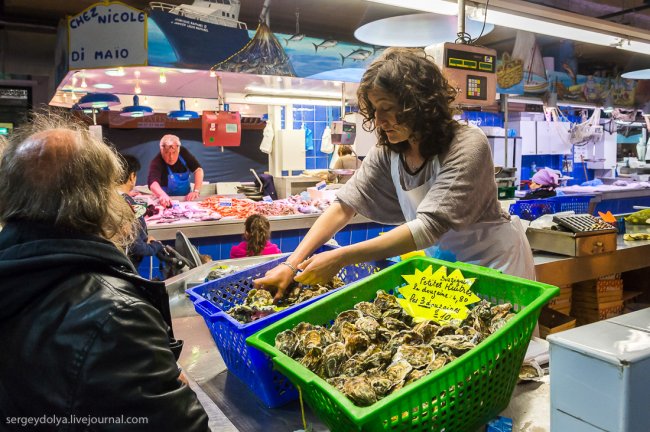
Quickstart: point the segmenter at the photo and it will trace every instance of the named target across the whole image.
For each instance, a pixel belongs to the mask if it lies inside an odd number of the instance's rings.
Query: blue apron
[[[173,173],[168,165],[166,165],[168,173],[168,179],[167,186],[162,188],[168,195],[173,196],[184,196],[190,193],[190,172],[183,158],[179,154],[179,159],[183,165],[185,167],[186,171],[182,173]]]

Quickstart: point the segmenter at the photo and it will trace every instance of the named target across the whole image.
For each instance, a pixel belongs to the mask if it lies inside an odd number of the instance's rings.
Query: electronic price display
[[[465,106],[479,106],[494,105],[496,98],[496,50],[464,44],[444,43],[426,49],[427,53],[433,54],[436,63],[452,85],[458,89],[458,94],[453,104]]]

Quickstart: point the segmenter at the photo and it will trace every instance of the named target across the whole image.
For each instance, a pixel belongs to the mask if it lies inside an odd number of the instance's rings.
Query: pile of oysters
[[[341,312],[329,328],[305,322],[300,323],[292,329],[283,331],[276,336],[275,347],[321,377],[344,394],[357,406],[369,406],[392,393],[442,367],[473,348],[488,336],[498,330],[513,316],[511,304],[493,305],[484,299],[474,305],[464,320],[456,320],[444,325],[428,320],[416,323],[398,303],[396,297],[380,289],[373,302],[359,302],[352,309]]]
[[[251,289],[248,293],[244,303],[236,306],[227,311],[228,314],[241,323],[249,323],[274,313],[285,308],[305,301],[345,285],[345,283],[339,277],[335,277],[328,284],[307,286],[298,284],[288,288],[288,293],[282,301],[276,305],[273,304],[273,295],[268,291],[261,289]]]

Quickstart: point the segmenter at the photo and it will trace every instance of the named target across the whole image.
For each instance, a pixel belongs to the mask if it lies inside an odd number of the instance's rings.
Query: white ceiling
[[[186,100],[186,108],[198,111],[215,109],[218,104],[218,90],[217,77],[220,78],[225,103],[230,103],[230,110],[236,110],[246,116],[257,116],[267,112],[267,103],[256,105],[246,100],[246,95],[261,95],[298,97],[311,99],[326,98],[336,105],[344,91],[346,100],[355,100],[358,84],[327,80],[320,80],[290,77],[281,77],[219,72],[216,77],[211,77],[209,71],[152,67],[125,67],[123,76],[111,76],[103,69],[86,70],[69,72],[59,85],[50,103],[55,106],[72,107],[76,100],[88,92],[108,92],[118,95],[123,104],[111,108],[118,111],[125,106],[131,105],[137,83],[141,89],[140,104],[150,106],[157,112],[166,112],[178,109],[180,97]],[[109,89],[98,89],[93,86],[98,84],[108,84],[113,87]],[[166,83],[160,83],[161,73],[166,77]],[[81,86],[85,80],[86,87]],[[135,77],[139,71],[139,78]]]

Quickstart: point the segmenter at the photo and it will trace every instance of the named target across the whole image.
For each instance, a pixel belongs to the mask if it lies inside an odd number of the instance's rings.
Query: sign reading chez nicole
[[[76,15],[68,17],[68,53],[70,69],[95,68],[125,66],[145,65],[147,60],[146,13],[119,2],[106,2],[93,4],[83,11]]]

